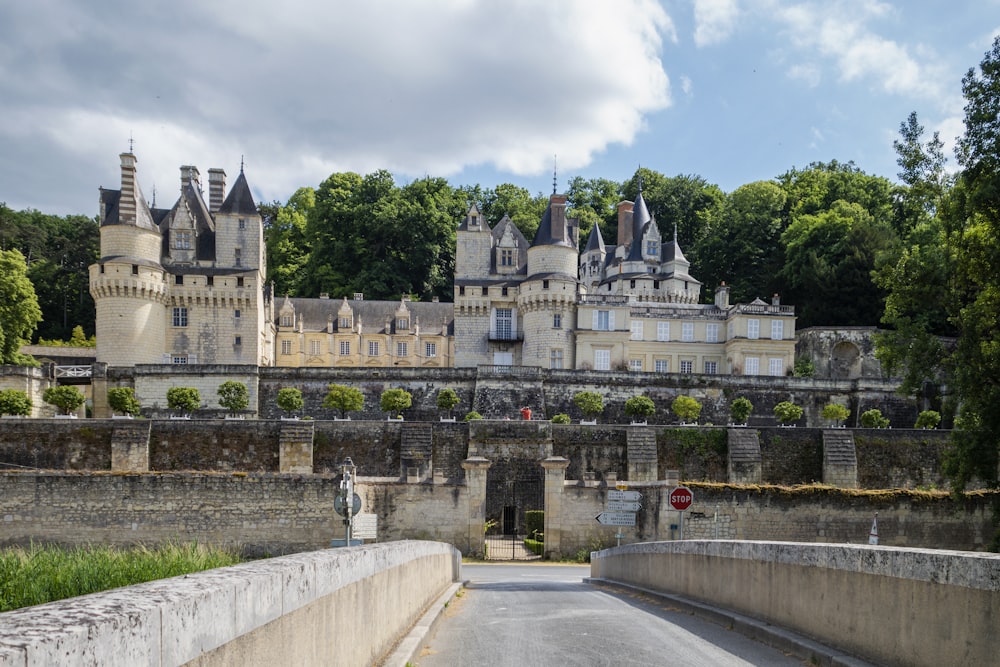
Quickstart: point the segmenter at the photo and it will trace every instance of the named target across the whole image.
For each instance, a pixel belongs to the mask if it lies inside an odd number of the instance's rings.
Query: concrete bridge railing
[[[721,541],[677,541],[629,545],[592,553],[591,577],[693,599],[796,631],[832,647],[881,664],[922,666],[996,664],[1000,643],[997,624],[1000,619],[1000,555],[995,554],[858,545]]]
[[[174,666],[371,665],[384,658],[432,602],[460,577],[461,555],[453,546],[436,542],[405,541],[302,553],[148,583],[8,612],[0,616],[0,666],[34,667],[43,665]]]

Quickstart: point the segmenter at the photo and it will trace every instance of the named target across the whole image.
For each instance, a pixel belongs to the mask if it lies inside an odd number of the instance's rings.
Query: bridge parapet
[[[0,628],[0,665],[71,665],[96,664],[109,666],[158,665],[165,667],[187,664],[208,665],[372,665],[384,658],[430,604],[460,577],[460,553],[448,544],[419,541],[402,541],[369,546],[324,550],[259,561],[94,594],[5,613]]]
[[[730,541],[676,541],[629,545],[592,553],[591,577],[660,592],[675,594],[734,611],[807,635],[825,644],[882,664],[895,665],[993,664],[1000,649],[995,623],[1000,616],[1000,555],[980,553],[861,545]]]

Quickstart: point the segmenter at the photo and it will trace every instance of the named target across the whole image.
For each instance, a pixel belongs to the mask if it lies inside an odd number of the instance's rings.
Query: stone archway
[[[834,379],[855,379],[861,377],[861,352],[856,344],[846,341],[841,341],[834,346],[831,353],[831,377]]]

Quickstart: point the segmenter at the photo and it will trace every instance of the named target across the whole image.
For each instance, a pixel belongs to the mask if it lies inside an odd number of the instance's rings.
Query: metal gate
[[[544,481],[543,472],[536,462],[532,462],[540,474],[523,474],[528,471],[522,470],[522,479],[518,479],[511,474],[513,470],[512,466],[497,465],[497,473],[491,480],[488,472],[487,487],[487,520],[489,528],[486,535],[486,560],[533,560],[542,558],[525,547],[524,542],[526,536],[525,513],[530,510],[544,510]]]

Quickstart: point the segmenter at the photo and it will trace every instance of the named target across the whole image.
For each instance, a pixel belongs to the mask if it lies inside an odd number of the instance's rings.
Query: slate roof
[[[328,320],[332,315],[334,326],[334,332],[338,330],[338,313],[345,301],[340,299],[285,297],[295,309],[296,326],[300,315],[303,316],[303,331],[317,331],[326,330]],[[447,325],[449,335],[454,335],[454,304],[449,302],[432,302],[413,301],[404,303],[410,313],[410,332],[418,323],[422,334],[436,334],[441,332],[443,326]],[[362,333],[394,333],[385,331],[386,320],[393,328],[395,324],[395,314],[400,306],[400,301],[356,300],[347,299],[346,303],[353,310],[354,324],[360,318],[362,325]],[[283,299],[275,307],[276,323],[280,323],[280,311],[287,301]]]
[[[228,195],[222,204],[219,209],[219,213],[243,215],[253,215],[257,214],[257,208],[254,202],[251,191],[244,174],[241,170]]]
[[[563,233],[565,239],[558,239],[553,237],[552,232],[552,206],[551,199],[543,215],[534,239],[532,242],[532,247],[544,245],[559,245],[574,248],[576,247],[572,239],[572,234],[569,228],[569,217],[565,221],[566,228]]]

